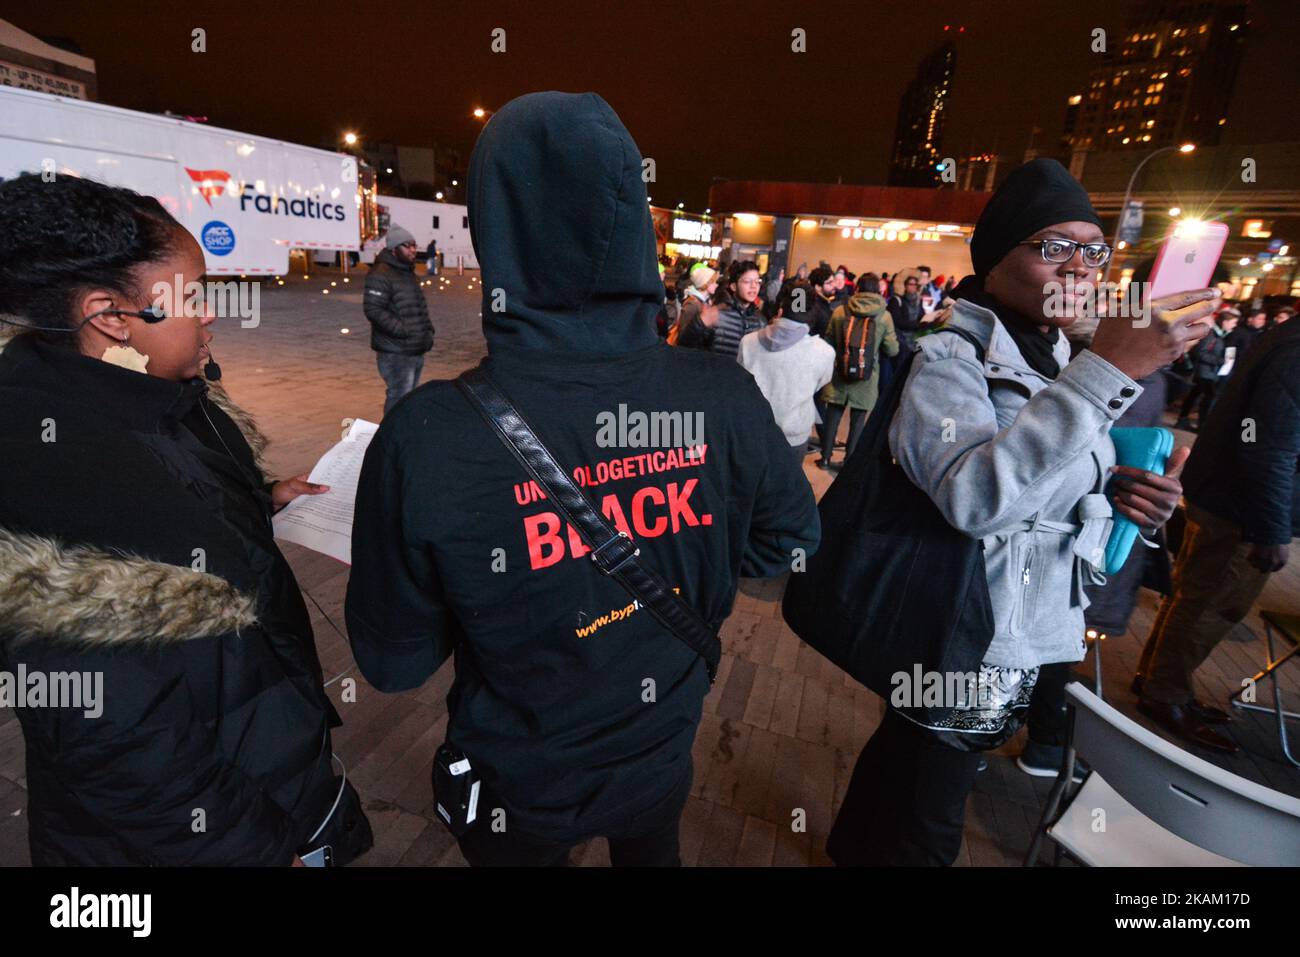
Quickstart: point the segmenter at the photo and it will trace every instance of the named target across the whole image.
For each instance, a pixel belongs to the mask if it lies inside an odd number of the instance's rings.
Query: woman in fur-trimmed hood
[[[195,241],[155,200],[83,179],[23,176],[0,185],[0,314],[9,335],[0,355],[0,586],[0,675],[33,677],[75,673],[95,677],[101,698],[91,708],[27,701],[16,707],[26,742],[31,858],[36,865],[290,865],[321,843],[332,843],[337,861],[367,848],[371,835],[355,793],[332,770],[330,728],[341,723],[324,692],[309,618],[293,574],[272,539],[272,509],[313,488],[302,478],[266,483],[259,459],[265,440],[221,390],[198,377],[212,338],[211,317],[154,312],[158,282],[201,280],[205,261]]]

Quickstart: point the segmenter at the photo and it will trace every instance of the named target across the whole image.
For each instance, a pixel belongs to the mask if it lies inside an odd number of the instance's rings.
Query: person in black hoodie
[[[368,450],[357,493],[346,613],[355,657],[366,679],[385,692],[418,687],[454,652],[447,741],[482,775],[478,822],[459,841],[470,864],[563,864],[571,845],[606,835],[614,864],[678,864],[677,823],[690,785],[692,744],[709,680],[703,662],[589,561],[589,553],[453,383],[435,380],[414,391],[383,423]],[[612,109],[597,95],[548,92],[523,95],[497,111],[481,133],[470,163],[468,203],[471,233],[486,290],[504,290],[505,311],[482,310],[489,356],[481,364],[611,523],[635,539],[643,557],[716,629],[729,615],[740,576],[774,576],[789,569],[799,550],[815,550],[821,533],[813,495],[754,379],[734,360],[658,342],[652,323],[661,295],[655,268],[655,242],[636,145]],[[601,430],[615,416],[630,422],[629,411],[703,415],[703,434],[681,447],[655,447]]]
[[[260,456],[266,441],[217,384],[199,378],[199,367],[210,360],[211,316],[185,307],[158,308],[190,296],[171,284],[201,279],[205,260],[195,240],[153,199],[77,177],[23,175],[0,186],[0,316],[9,335],[0,356],[0,557],[0,670],[10,676],[102,675],[94,706],[18,707],[26,749],[30,858],[35,865],[288,865],[327,842],[341,864],[367,848],[372,838],[355,791],[332,771],[330,729],[341,723],[325,693],[310,621],[292,572],[272,539],[271,512],[300,494],[324,491],[304,479],[266,482]]]

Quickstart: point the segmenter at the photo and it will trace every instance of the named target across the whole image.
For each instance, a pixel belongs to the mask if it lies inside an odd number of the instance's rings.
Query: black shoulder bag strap
[[[695,610],[656,573],[639,559],[640,550],[629,536],[614,529],[557,462],[508,398],[481,368],[464,371],[455,383],[491,428],[542,489],[571,526],[575,528],[592,551],[590,557],[598,570],[618,583],[675,636],[704,659],[711,685],[715,680],[722,650],[720,639]]]

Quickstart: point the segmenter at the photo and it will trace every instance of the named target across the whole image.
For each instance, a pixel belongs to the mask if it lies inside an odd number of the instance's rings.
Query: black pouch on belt
[[[477,819],[478,803],[480,791],[480,778],[465,755],[444,742],[437,751],[432,771],[432,781],[436,811],[453,835],[459,838],[471,828]]]

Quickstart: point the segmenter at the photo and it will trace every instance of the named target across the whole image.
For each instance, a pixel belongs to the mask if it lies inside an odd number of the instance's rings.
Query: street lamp
[[[1158,149],[1147,155],[1137,166],[1132,173],[1128,182],[1125,195],[1122,203],[1112,246],[1118,247],[1120,239],[1120,232],[1125,220],[1134,185],[1141,170],[1153,158],[1166,152],[1175,151],[1185,154],[1191,154],[1195,149],[1195,143],[1185,143],[1178,146],[1169,146]],[[1108,281],[1109,275],[1113,261],[1113,254],[1106,264],[1102,279],[1103,284]]]
[[[472,112],[473,117],[480,120],[484,120],[490,116],[493,111],[486,110],[481,107],[476,107]]]
[[[353,146],[358,142],[358,135],[350,131],[345,133],[343,139],[346,145]]]

